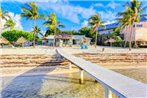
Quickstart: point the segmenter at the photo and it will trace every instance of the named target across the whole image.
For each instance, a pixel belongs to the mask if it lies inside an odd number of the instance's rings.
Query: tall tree
[[[7,11],[3,12],[1,6],[0,8],[0,35],[2,32],[2,19],[6,19],[4,20],[10,19],[10,16],[9,16]]]
[[[99,14],[97,13],[95,14],[94,15],[90,17],[89,22],[91,26],[92,30],[91,29],[92,34],[95,30],[96,31],[95,34],[96,32],[95,41],[95,47],[96,49],[97,42],[98,32],[98,28],[101,27],[105,28],[104,21],[103,22]]]
[[[95,37],[96,35],[95,34],[90,32],[91,30],[91,28],[87,27],[84,27],[80,28],[80,29],[78,34],[82,35],[86,35],[84,36],[92,38],[92,41],[95,41]]]
[[[64,25],[60,23],[57,19],[55,14],[54,13],[50,14],[50,15],[46,17],[46,23],[45,21],[43,25],[47,27],[48,31],[50,29],[54,31],[54,34],[56,34],[56,32],[57,28],[62,27],[64,27]]]
[[[36,20],[40,18],[38,11],[38,7],[37,7],[35,2],[31,2],[27,4],[26,5],[26,6],[21,8],[23,12],[21,14],[22,17],[25,17],[30,20],[34,20],[34,29],[36,25]],[[35,36],[36,32],[34,32],[34,39],[33,46],[35,49]]]
[[[13,30],[16,24],[12,19],[6,20],[6,23],[4,25],[4,29],[8,29]]]
[[[125,6],[126,10],[123,12],[118,14],[123,17],[126,16],[124,15],[128,16],[126,20],[126,22],[128,22],[131,26],[130,38],[129,43],[129,49],[131,52],[132,45],[132,41],[133,29],[133,25],[134,27],[135,23],[139,23],[140,22],[140,18],[146,16],[147,16],[147,15],[143,13],[147,7],[147,6],[144,6],[142,1],[134,0],[129,1],[131,2],[127,2],[127,4]]]
[[[123,17],[117,19],[120,24],[121,22],[121,26],[116,29],[120,29],[120,31],[124,29],[125,27],[125,31],[124,31],[126,36],[127,33],[128,35],[128,28],[130,27],[131,23],[131,21],[129,17],[131,16],[129,14],[125,14],[124,16],[123,14]],[[127,41],[126,39],[125,42],[124,47],[126,47]],[[121,14],[120,12],[118,15],[118,17],[120,13]]]
[[[51,14],[50,15],[46,17],[46,23],[45,21],[43,25],[47,27],[47,31],[51,30],[51,32],[52,30],[54,34],[53,34],[54,36],[57,32],[56,33],[57,29],[57,28],[62,27],[66,27],[58,21],[57,20],[56,15],[53,13]],[[55,41],[54,42],[55,44]]]

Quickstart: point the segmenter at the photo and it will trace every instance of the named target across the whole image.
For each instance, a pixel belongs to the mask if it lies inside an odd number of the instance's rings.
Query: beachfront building
[[[141,18],[140,23],[136,23],[133,25],[133,29],[132,30],[133,30],[132,37],[132,41],[143,42],[147,42],[147,18]],[[129,41],[130,39],[131,33],[131,26],[129,26],[125,27],[122,31],[121,29],[121,34],[125,35],[124,36],[124,40]]]
[[[64,47],[68,47],[72,45],[72,35],[66,34],[59,34],[55,35],[55,46]]]
[[[147,18],[143,17],[145,18],[141,18],[140,23],[135,23],[133,26],[133,30],[132,41],[147,42]],[[99,28],[98,30],[100,35],[107,34],[112,34],[114,29],[122,25],[119,23],[110,23],[112,24],[107,24],[105,29],[103,28]],[[131,30],[131,26],[128,26],[126,27],[120,31],[120,34],[123,39],[124,40],[129,41],[130,39]]]
[[[53,46],[54,40],[54,35],[50,35],[46,37],[43,37],[42,42],[43,45],[46,45]]]
[[[60,47],[68,47],[74,45],[80,45],[80,44],[83,39],[86,40],[86,44],[89,45],[90,45],[91,40],[92,39],[84,36],[86,35],[76,35],[62,34],[59,34],[55,35],[50,35],[46,37],[45,36],[42,40],[42,44],[45,45],[47,45],[52,46],[55,40],[55,46]]]
[[[108,24],[104,25],[107,27],[105,28],[99,28],[98,31],[100,35],[107,34],[112,34],[113,30],[121,25],[118,23],[110,23],[112,24]]]
[[[84,35],[73,35],[72,37],[73,45],[80,45],[82,41],[82,40],[86,40],[87,44],[90,45],[91,39],[92,38],[87,37]]]

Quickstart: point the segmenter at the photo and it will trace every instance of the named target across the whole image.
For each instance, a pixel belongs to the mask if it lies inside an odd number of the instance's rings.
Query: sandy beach
[[[0,49],[1,53],[0,77],[1,85],[2,96],[8,98],[12,96],[16,96],[24,98],[28,96],[34,98],[49,98],[45,96],[52,96],[52,98],[60,97],[63,98],[67,97],[76,98],[74,97],[82,98],[83,94],[85,94],[86,98],[96,98],[97,96],[102,97],[103,95],[103,88],[99,83],[95,84],[93,79],[85,72],[84,74],[85,78],[85,84],[80,86],[79,81],[79,68],[78,68],[74,65],[72,65],[72,69],[69,69],[68,63],[69,62],[65,61],[60,64],[61,63],[56,63],[55,64],[56,60],[53,60],[56,54],[56,49],[58,48],[52,48],[44,46],[38,46],[35,48],[10,48]],[[129,77],[144,83],[147,83],[147,62],[138,60],[138,61],[133,60],[133,62],[127,61],[119,61],[119,59],[115,62],[109,59],[116,58],[113,54],[117,54],[116,56],[120,57],[119,54],[141,54],[141,55],[137,57],[132,57],[132,59],[142,58],[143,55],[146,60],[146,49],[133,49],[131,52],[127,50],[129,49],[115,48],[110,48],[104,47],[106,48],[104,52],[101,51],[103,47],[97,47],[96,49],[93,47],[89,47],[89,49],[85,50],[80,49],[77,47],[73,47],[71,48],[61,48],[67,53],[72,54],[78,57],[83,58],[88,60],[89,59],[92,63],[95,59],[98,62],[94,62],[98,65],[122,74]],[[110,54],[112,54],[112,58],[110,58]],[[103,62],[103,61],[108,60],[107,62]],[[61,88],[66,89],[62,91],[63,90]],[[100,57],[98,56],[103,56],[104,57]],[[97,54],[96,56],[93,54]],[[90,93],[89,89],[91,89]],[[101,59],[100,58],[102,58],[102,62]],[[88,57],[91,56],[90,58]]]
[[[50,72],[46,73],[49,74],[56,74],[76,72],[78,71],[78,68],[75,68],[71,70],[68,70],[68,66],[62,66],[62,67],[57,65],[55,66],[48,66],[40,67],[42,66],[24,67],[19,67],[21,66],[14,67],[8,68],[10,67],[2,68],[1,69],[1,75],[2,77],[6,76],[10,76],[23,74],[23,73],[28,72],[27,74],[28,75],[37,75],[41,74],[45,71],[47,71],[51,69],[55,69]],[[54,51],[58,48],[54,48],[45,46],[38,46],[35,48],[30,47],[22,48],[8,48],[0,49],[1,53],[1,55],[36,55],[34,54],[41,55],[52,56],[56,54],[56,51]],[[91,53],[105,53],[103,54],[110,53],[117,53],[115,54],[124,53],[139,53],[146,54],[147,49],[133,49],[131,52],[126,49],[120,48],[116,48],[104,47],[99,46],[95,49],[94,47],[89,47],[89,49],[82,50],[77,47],[67,48],[62,48],[65,52],[70,54]],[[120,61],[119,63],[111,62],[104,63],[98,62],[98,65],[102,66],[109,69],[116,70],[135,69],[145,69],[145,73],[147,70],[147,62],[143,62],[133,63]],[[7,62],[3,59],[1,59],[0,62]],[[103,47],[106,50],[103,52],[101,51]],[[145,78],[145,82],[147,83],[147,81]],[[29,73],[28,71],[32,70]],[[22,60],[25,61],[25,60],[26,59]]]

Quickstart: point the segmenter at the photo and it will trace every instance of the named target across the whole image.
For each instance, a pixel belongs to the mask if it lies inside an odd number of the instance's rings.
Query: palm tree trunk
[[[55,46],[55,37],[54,38],[53,45],[53,49]],[[56,28],[55,26],[54,32],[54,36],[55,36],[56,32]],[[59,44],[60,44],[60,43],[59,42]]]
[[[127,30],[128,30],[126,26],[126,30],[125,39],[124,49],[126,46],[127,42],[126,38],[127,34]]]
[[[96,31],[95,43],[95,49],[97,45],[97,38],[98,32]]]
[[[131,31],[129,44],[129,51],[131,51],[132,47],[132,37],[133,31],[133,27],[134,21],[133,24],[131,26]]]
[[[0,36],[2,32],[2,18],[0,16]]]
[[[33,46],[35,49],[35,43],[36,31],[34,30],[34,37]],[[34,27],[35,30],[36,23],[36,18],[34,21]]]
[[[138,47],[135,37],[135,35],[134,35],[135,47],[136,49]],[[136,31],[136,27],[135,25],[135,29]],[[135,34],[137,33],[135,32],[134,32]]]

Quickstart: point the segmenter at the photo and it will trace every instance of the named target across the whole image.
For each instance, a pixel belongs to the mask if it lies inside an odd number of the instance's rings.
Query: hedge
[[[17,41],[21,36],[25,38],[27,39],[25,40],[32,41],[33,39],[33,32],[29,32],[18,30],[9,30],[11,31],[6,31],[2,33],[2,36],[6,39],[11,43],[13,43]]]

